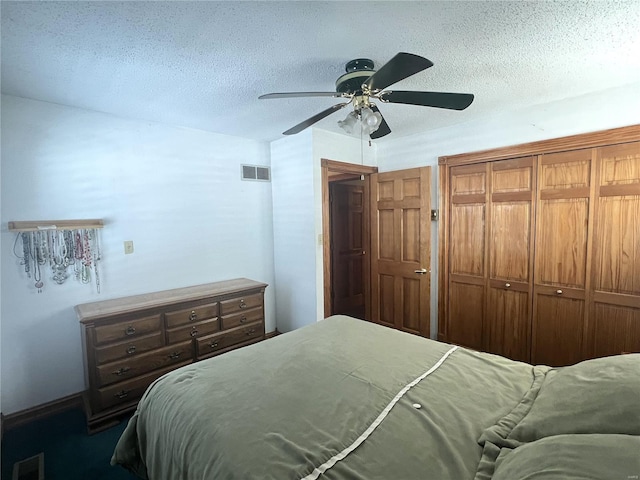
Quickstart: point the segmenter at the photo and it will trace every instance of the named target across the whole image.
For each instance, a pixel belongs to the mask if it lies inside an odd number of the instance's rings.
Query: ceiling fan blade
[[[393,84],[425,69],[433,66],[433,63],[427,59],[420,56],[408,53],[400,52],[373,74],[363,85],[367,87],[370,91],[377,90],[381,90]]]
[[[385,91],[378,96],[383,102],[407,104],[440,108],[458,110],[464,110],[474,101],[474,94],[432,92],[410,91]]]
[[[286,92],[284,93],[271,93],[262,95],[257,98],[262,99],[285,98],[306,97],[344,97],[349,96],[339,92]]]
[[[380,125],[378,129],[374,132],[370,134],[370,139],[377,139],[387,135],[392,132],[391,131],[387,123],[379,110],[376,105],[371,105],[371,111],[377,112],[381,114],[382,120]]]
[[[289,135],[296,134],[338,110],[341,109],[351,102],[345,102],[333,106],[315,115],[282,133],[285,135]]]

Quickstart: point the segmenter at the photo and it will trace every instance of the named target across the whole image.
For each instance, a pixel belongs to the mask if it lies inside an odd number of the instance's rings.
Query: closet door
[[[593,262],[593,297],[587,349],[589,356],[597,357],[618,354],[625,352],[640,352],[640,142],[598,148],[599,162],[595,218],[597,222],[595,236]]]
[[[573,364],[583,359],[583,339],[585,331],[587,293],[589,288],[587,271],[590,246],[589,238],[592,180],[592,149],[586,149],[540,156],[538,172],[537,225],[535,255],[535,275],[531,363],[557,366]]]
[[[490,201],[488,225],[488,253],[489,265],[488,290],[485,326],[483,330],[484,338],[484,350],[516,360],[529,361],[531,324],[532,264],[534,185],[535,181],[534,156],[490,163]]]
[[[488,192],[487,185],[487,174],[488,164],[482,164],[452,167],[449,171],[450,200],[449,205],[449,224],[448,280],[446,341],[478,350],[482,350],[482,332],[485,314],[486,252],[486,232],[485,219],[487,211]]]

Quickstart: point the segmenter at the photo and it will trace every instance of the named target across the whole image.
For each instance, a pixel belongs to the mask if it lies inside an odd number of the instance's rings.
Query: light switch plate
[[[127,254],[131,254],[134,252],[134,248],[133,241],[124,241],[124,253]]]

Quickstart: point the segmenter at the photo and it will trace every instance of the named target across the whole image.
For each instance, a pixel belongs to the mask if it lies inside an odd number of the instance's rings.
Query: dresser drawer
[[[249,325],[228,330],[223,331],[219,333],[201,338],[197,339],[197,353],[198,357],[205,356],[212,353],[243,342],[263,337],[264,333],[264,323],[258,322]]]
[[[215,318],[218,314],[218,302],[210,304],[165,313],[166,324],[168,328],[174,327],[176,326],[195,322]]]
[[[222,316],[221,321],[221,329],[228,329],[262,320],[263,318],[263,313],[262,308],[253,308],[255,309],[246,310],[238,313],[227,315]]]
[[[192,355],[192,342],[188,341],[179,344],[173,345],[129,358],[107,364],[97,367],[97,386],[100,387],[130,378],[139,376],[145,373],[189,360],[193,360]]]
[[[175,328],[167,331],[167,343],[173,343],[180,342],[204,335],[207,335],[219,331],[219,321],[216,317],[216,319],[196,323],[196,324]]]
[[[94,328],[94,337],[96,345],[111,342],[124,340],[129,338],[138,337],[150,333],[159,331],[161,327],[160,315],[155,315],[144,317],[102,326],[98,326]]]
[[[163,339],[162,334],[159,330],[158,332],[142,337],[132,338],[128,341],[102,347],[95,348],[95,357],[97,365],[112,361],[137,355],[161,346],[163,345]]]
[[[172,365],[173,366],[163,369],[154,371],[142,376],[114,384],[97,390],[99,406],[102,409],[137,401],[142,395],[150,384],[155,380],[166,373],[191,363],[190,361]]]
[[[221,310],[220,314],[224,315],[241,311],[262,306],[263,302],[263,293],[258,293],[256,294],[252,294],[231,299],[220,302],[220,306]]]

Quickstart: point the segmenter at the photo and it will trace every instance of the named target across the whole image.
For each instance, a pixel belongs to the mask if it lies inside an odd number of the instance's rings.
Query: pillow
[[[553,435],[587,433],[640,435],[640,354],[629,354],[589,360],[570,366],[549,370],[529,411],[505,438],[519,442],[529,442]]]
[[[498,457],[494,474],[491,480],[583,480],[618,479],[623,480],[639,478],[640,472],[640,437],[627,435],[582,434],[584,435],[562,435],[545,438],[513,449],[503,449]]]

